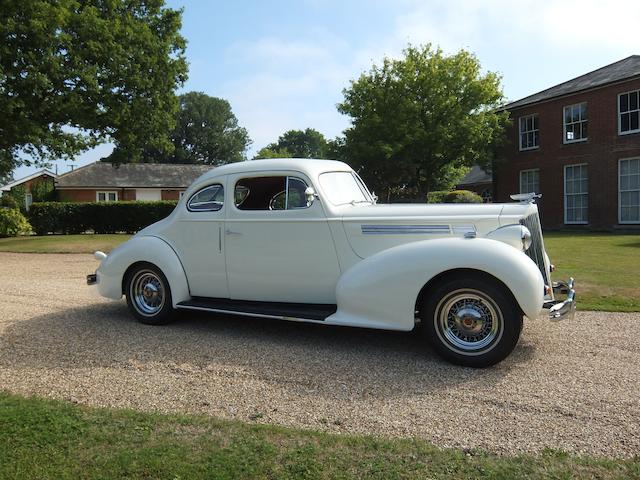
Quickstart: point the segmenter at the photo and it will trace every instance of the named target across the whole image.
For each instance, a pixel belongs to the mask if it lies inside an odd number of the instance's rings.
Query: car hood
[[[524,204],[393,204],[369,205],[343,206],[340,215],[346,236],[354,252],[361,258],[365,258],[378,252],[401,244],[428,239],[459,236],[472,232],[481,237],[501,226],[514,223],[536,209],[536,205]]]

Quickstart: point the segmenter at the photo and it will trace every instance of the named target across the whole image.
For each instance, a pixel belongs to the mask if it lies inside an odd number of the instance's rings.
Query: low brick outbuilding
[[[177,200],[190,184],[198,177],[214,167],[207,165],[175,164],[155,164],[147,163],[114,165],[106,162],[96,162],[61,175],[57,178],[55,186],[61,201],[90,202],[129,201],[138,200],[146,201],[169,200]]]

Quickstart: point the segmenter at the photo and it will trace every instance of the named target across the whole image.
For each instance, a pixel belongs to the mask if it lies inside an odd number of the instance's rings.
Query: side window
[[[293,177],[288,177],[287,204],[287,209],[307,208],[307,202],[305,194],[305,191],[307,187],[306,183],[300,179]]]
[[[307,207],[305,192],[307,185],[304,181],[296,177],[280,176],[274,176],[270,177],[257,177],[241,179],[236,184],[234,194],[235,204],[238,209],[243,210],[279,210],[303,208]]]
[[[224,193],[222,185],[218,184],[214,184],[206,187],[200,190],[191,196],[187,204],[187,210],[194,212],[218,211],[223,207],[224,197]]]

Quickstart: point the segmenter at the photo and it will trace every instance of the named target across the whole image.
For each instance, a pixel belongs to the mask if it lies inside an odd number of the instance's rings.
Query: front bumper
[[[550,320],[557,321],[567,319],[574,319],[576,307],[574,283],[575,283],[573,278],[569,278],[566,282],[562,281],[553,283],[553,288],[554,296],[559,295],[567,297],[563,300],[552,300],[544,302],[544,309],[548,310],[548,316]]]

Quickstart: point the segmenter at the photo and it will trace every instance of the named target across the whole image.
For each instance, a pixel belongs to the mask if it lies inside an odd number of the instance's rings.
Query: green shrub
[[[41,202],[54,201],[57,199],[57,195],[54,186],[53,180],[40,180],[34,182],[31,186],[31,191],[33,202]]]
[[[21,207],[20,206],[16,200],[12,195],[5,193],[0,198],[0,207],[5,207],[13,209],[18,209]]]
[[[432,191],[427,194],[427,203],[483,203],[482,197],[474,192],[466,190],[455,190],[453,191]]]
[[[445,203],[445,198],[449,191],[444,190],[442,191],[433,191],[428,193],[427,196],[427,203]]]
[[[476,193],[471,191],[465,190],[453,190],[455,191],[448,192],[444,200],[445,203],[483,203],[482,197]]]
[[[101,202],[87,203],[65,202],[45,202],[32,204],[29,213],[29,219],[34,230],[39,235],[44,235],[48,233],[63,233],[67,234],[80,233],[91,230],[95,233],[114,233],[121,232],[134,233],[151,224],[169,215],[176,205],[176,201],[134,202]]]
[[[0,208],[0,237],[10,237],[22,234],[27,234],[31,232],[31,226],[25,217],[18,209],[10,208]]]

